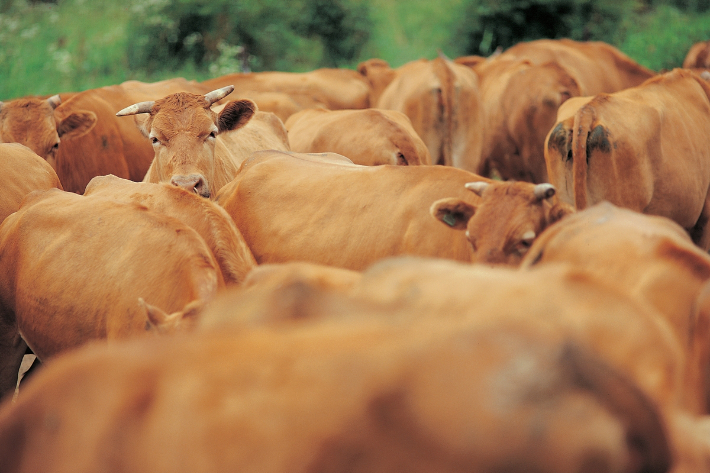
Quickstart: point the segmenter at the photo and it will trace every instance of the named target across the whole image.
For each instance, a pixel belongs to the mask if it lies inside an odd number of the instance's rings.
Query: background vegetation
[[[28,0],[0,0],[0,99],[87,89],[134,79],[149,81],[178,76],[200,80],[236,71],[261,70],[305,71],[320,67],[355,67],[361,60],[379,56],[395,67],[421,57],[434,58],[439,48],[451,57],[472,54],[485,55],[518,42],[543,37],[600,40],[612,43],[634,59],[655,71],[679,66],[692,43],[710,39],[710,0],[438,0],[288,0]]]

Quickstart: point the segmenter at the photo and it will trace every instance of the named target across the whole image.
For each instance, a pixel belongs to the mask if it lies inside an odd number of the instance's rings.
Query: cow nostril
[[[204,180],[201,176],[195,185],[194,184],[193,191],[196,193],[201,196],[209,198],[210,194],[209,189]]]
[[[181,188],[190,192],[194,192],[204,197],[210,197],[209,187],[204,178],[204,177],[198,174],[192,175],[176,175],[171,178],[171,184]]]

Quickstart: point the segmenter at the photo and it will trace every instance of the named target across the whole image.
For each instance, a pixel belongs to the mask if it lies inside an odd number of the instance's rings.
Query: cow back
[[[300,260],[358,270],[385,256],[410,254],[442,257],[470,261],[471,253],[463,233],[444,226],[429,215],[428,210],[433,202],[444,197],[458,196],[470,202],[476,202],[478,197],[465,189],[464,184],[481,178],[465,171],[445,167],[389,166],[367,167],[331,159],[324,161],[316,155],[290,154],[274,152],[257,153],[243,165],[235,180],[221,190],[217,200],[233,218],[259,263]]]
[[[170,313],[180,311],[191,301],[208,301],[224,283],[215,260],[206,244],[194,230],[175,219],[152,212],[139,204],[125,204],[99,197],[85,197],[56,190],[34,192],[24,200],[22,208],[0,225],[0,265],[3,269],[0,284],[0,305],[8,311],[3,315],[14,319],[18,330],[38,357],[44,358],[94,339],[119,338],[145,333],[147,319],[138,302],[139,298]]]

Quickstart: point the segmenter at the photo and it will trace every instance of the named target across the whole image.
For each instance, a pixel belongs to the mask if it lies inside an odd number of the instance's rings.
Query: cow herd
[[[135,81],[84,91],[0,102],[0,169],[6,177],[0,199],[0,472],[436,472],[683,473],[710,471],[710,41],[693,46],[681,70],[651,72],[606,43],[540,40],[518,44],[494,56],[424,59],[393,68],[382,59],[369,59],[354,69],[322,69],[305,73],[266,72],[228,75],[201,82],[173,79],[150,84]]]

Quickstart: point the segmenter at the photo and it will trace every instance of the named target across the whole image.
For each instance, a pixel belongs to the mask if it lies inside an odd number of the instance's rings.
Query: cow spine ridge
[[[453,165],[453,129],[454,125],[453,120],[453,96],[455,84],[454,83],[454,73],[447,61],[439,57],[433,60],[433,68],[436,76],[440,83],[439,121],[443,130],[439,154],[435,163],[432,156],[432,164],[437,164],[451,166]]]

